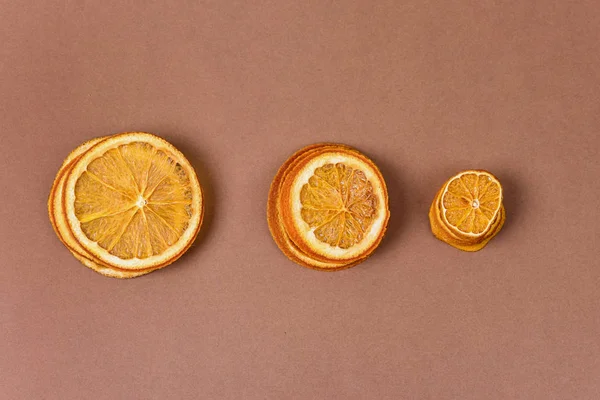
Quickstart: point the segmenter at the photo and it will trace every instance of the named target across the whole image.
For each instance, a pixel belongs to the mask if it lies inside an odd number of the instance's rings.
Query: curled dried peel
[[[117,278],[122,279],[127,279],[136,277],[144,275],[149,273],[155,270],[155,269],[133,271],[115,268],[111,267],[92,261],[88,258],[82,256],[71,249],[69,249],[73,256],[78,260],[84,265],[89,268],[99,273],[104,276]]]

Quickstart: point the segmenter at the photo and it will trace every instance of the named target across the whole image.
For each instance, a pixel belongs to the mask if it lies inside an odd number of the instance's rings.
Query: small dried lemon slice
[[[202,192],[194,169],[183,155],[173,146],[157,136],[140,132],[115,135],[91,147],[72,167],[65,178],[64,189],[64,210],[69,229],[77,243],[102,264],[115,268],[131,270],[143,270],[162,267],[176,260],[189,248],[199,231],[203,214]]]
[[[389,217],[387,189],[383,177],[374,163],[356,150],[344,147],[315,152],[292,168],[282,185],[281,196],[281,213],[286,232],[295,245],[304,253],[316,260],[328,262],[353,262],[366,257],[377,247],[384,235]]]

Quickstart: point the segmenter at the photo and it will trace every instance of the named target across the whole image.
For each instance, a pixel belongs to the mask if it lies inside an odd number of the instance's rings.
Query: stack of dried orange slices
[[[471,252],[481,250],[501,229],[505,220],[505,210],[502,203],[503,197],[502,186],[496,177],[487,171],[479,170],[468,170],[459,173],[448,180],[438,192],[431,206],[429,213],[430,224],[433,233],[437,238],[458,249]]]
[[[79,146],[65,160],[56,177],[50,193],[48,204],[49,217],[57,236],[76,258],[86,266],[104,275],[119,278],[130,278],[143,275],[171,264],[189,249],[200,229],[204,207],[201,188],[194,169],[182,153],[165,140],[149,133],[134,132],[93,139]]]
[[[379,244],[386,231],[389,215],[387,187],[379,170],[371,160],[357,150],[345,145],[324,143],[307,146],[293,154],[280,168],[271,185],[267,206],[268,225],[276,244],[289,259],[303,266],[320,270],[334,271],[354,266],[369,257]]]

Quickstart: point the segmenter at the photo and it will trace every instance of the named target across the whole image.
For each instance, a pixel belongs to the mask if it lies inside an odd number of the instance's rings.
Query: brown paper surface
[[[600,398],[600,268],[599,255],[600,7],[594,1],[274,1],[0,1],[0,189],[0,399],[596,399]],[[195,246],[173,266],[137,279],[121,281],[100,276],[77,262],[52,233],[45,206],[54,175],[69,151],[90,138],[130,130],[155,132],[175,144],[194,163],[206,192],[207,218]],[[333,274],[314,271],[289,263],[270,238],[265,215],[268,187],[279,166],[299,147],[322,141],[346,143],[361,150],[379,164],[390,190],[391,218],[388,234],[372,258],[360,266]],[[463,253],[433,238],[426,215],[434,195],[447,177],[468,168],[490,169],[505,186],[506,227],[481,253]]]

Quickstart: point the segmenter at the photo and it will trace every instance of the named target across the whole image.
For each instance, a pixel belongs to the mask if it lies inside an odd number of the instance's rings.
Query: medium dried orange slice
[[[449,227],[462,235],[476,237],[484,235],[488,230],[500,211],[502,202],[502,187],[496,178],[488,172],[469,170],[460,173],[449,180],[443,190],[440,201],[442,213],[442,217]]]
[[[372,161],[356,150],[344,145],[332,144],[311,145],[294,154],[280,169],[273,182],[269,196],[268,219],[272,235],[278,245],[289,258],[302,265],[317,269],[336,270],[355,265],[368,257],[377,247],[384,235],[389,217],[387,189],[381,173]]]
[[[157,136],[140,132],[121,134],[98,140],[90,146],[81,146],[64,163],[52,189],[49,204],[51,219],[59,237],[74,255],[87,266],[106,275],[118,277],[129,277],[138,276],[168,265],[181,256],[192,244],[200,228],[204,208],[201,188],[193,168],[184,156],[170,144]]]
[[[501,229],[505,220],[505,212],[502,202],[502,186],[496,177],[487,171],[477,170],[464,171],[449,179],[440,190],[432,203],[429,214],[432,231],[437,238],[457,248],[467,251],[476,251],[482,249]]]
[[[276,244],[289,259],[303,266],[310,268],[329,271],[333,271],[347,268],[356,264],[349,264],[345,262],[325,262],[313,259],[309,256],[301,252],[288,236],[283,225],[280,210],[280,190],[282,182],[291,168],[304,158],[309,157],[312,152],[329,148],[334,150],[342,145],[324,144],[315,144],[306,147],[293,154],[280,168],[271,185],[267,205],[267,213],[268,225],[272,236]]]

